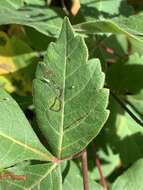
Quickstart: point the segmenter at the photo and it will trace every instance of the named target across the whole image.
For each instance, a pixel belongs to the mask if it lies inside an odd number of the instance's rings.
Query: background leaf
[[[46,190],[48,186],[48,189],[51,190],[61,190],[61,180],[60,167],[56,167],[58,166],[56,164],[52,164],[48,163],[50,164],[41,164],[25,166],[16,166],[7,170],[7,172],[10,172],[18,176],[25,176],[26,178],[26,180],[11,180],[13,179],[1,180],[0,183],[0,188],[3,189],[12,190],[10,189],[17,190],[38,190],[36,189],[42,190]]]
[[[95,19],[91,21],[85,22],[79,24],[74,26],[75,30],[78,32],[86,34],[98,34],[102,33],[111,34],[109,33],[116,34],[123,34],[140,42],[142,42],[143,41],[142,37],[143,35],[142,20],[143,15],[138,15],[136,16],[131,16],[127,18],[125,17],[120,17],[112,19],[103,19],[97,20]]]
[[[8,167],[22,161],[27,160],[41,160],[48,161],[52,160],[53,156],[47,151],[39,141],[32,129],[29,123],[25,117],[21,110],[17,104],[7,93],[2,90],[0,90],[0,136],[1,140],[0,147],[1,148],[0,155],[0,162],[1,160],[0,168]]]
[[[142,144],[143,128],[133,120],[130,116],[116,101],[112,96],[110,99],[110,107],[111,113],[104,131],[105,134],[102,134],[105,136],[101,136],[99,137],[104,139],[104,143],[110,145],[114,153],[119,154],[121,162],[122,167],[128,167],[140,158],[142,158],[143,154]]]
[[[117,179],[113,184],[112,188],[110,189],[113,190],[120,190],[124,189],[129,190],[142,189],[142,185],[141,181],[143,180],[143,159],[141,159],[139,160],[125,172],[120,176]]]
[[[4,6],[10,8],[20,8],[23,4],[23,0],[11,0],[13,1],[9,0],[4,0],[6,1],[0,0],[1,7],[2,6]]]
[[[29,26],[48,36],[57,37],[59,34],[62,22],[63,19],[61,18],[63,15],[62,11],[59,9],[58,8],[52,9],[47,8],[43,7],[44,8],[29,6],[28,8],[27,6],[23,7],[20,9],[10,8],[6,6],[4,6],[0,4],[0,25],[13,24],[19,24],[27,26]]]

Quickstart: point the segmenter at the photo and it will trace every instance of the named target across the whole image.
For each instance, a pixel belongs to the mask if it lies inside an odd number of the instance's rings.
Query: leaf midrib
[[[26,149],[30,150],[30,151],[35,153],[36,154],[37,154],[45,159],[49,161],[53,161],[52,156],[50,157],[45,153],[41,152],[41,151],[34,148],[28,145],[23,143],[24,142],[20,142],[20,141],[5,134],[1,132],[0,131],[0,136],[9,140],[20,146],[25,148]]]
[[[67,56],[67,51],[68,45],[67,41],[68,37],[66,35],[65,42],[65,56],[64,65],[63,80],[63,86],[62,90],[63,88],[62,101],[62,105],[61,118],[60,133],[61,135],[59,141],[58,154],[58,158],[62,157],[61,156],[62,150],[63,139],[64,133],[64,114],[65,100],[64,102],[65,96],[65,86],[66,72]],[[68,33],[67,34],[68,36]]]

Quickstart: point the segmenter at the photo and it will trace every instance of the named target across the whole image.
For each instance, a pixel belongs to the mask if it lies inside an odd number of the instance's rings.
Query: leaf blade
[[[129,190],[142,189],[142,185],[141,182],[143,178],[142,173],[143,159],[139,159],[138,161],[134,163],[131,167],[120,176],[116,179],[111,188],[111,190],[119,190],[124,189]]]
[[[0,135],[1,141],[0,145],[1,151],[0,156],[1,164],[0,168],[8,167],[21,161],[33,159],[36,160],[42,160],[49,161],[53,159],[53,156],[45,149],[36,136],[21,110],[17,104],[5,91],[1,90],[0,91]]]
[[[108,112],[106,108],[108,101],[108,89],[103,89],[104,79],[104,74],[102,73],[99,61],[95,59],[87,61],[88,57],[87,49],[82,38],[78,36],[75,36],[67,18],[63,24],[60,36],[56,43],[50,43],[45,59],[45,63],[41,63],[38,67],[36,77],[33,88],[34,100],[39,126],[48,140],[54,155],[55,155],[59,158],[64,158],[70,156],[79,152],[86,147],[89,143],[99,132],[103,126],[108,116]],[[68,146],[68,149],[65,147]]]
[[[21,190],[37,190],[35,189],[43,190],[49,188],[47,189],[56,190],[61,190],[61,186],[62,182],[61,181],[60,166],[56,166],[58,165],[56,164],[49,163],[47,164],[29,165],[24,167],[22,166],[16,166],[12,168],[9,168],[8,172],[12,172],[14,175],[21,176],[25,176],[26,179],[24,180],[14,180],[12,181],[11,179],[3,180],[0,181],[0,187],[3,189],[7,188],[5,189],[10,190],[10,189]]]
[[[46,9],[41,8],[37,8],[30,6],[29,7],[25,6],[19,9],[14,8],[1,5],[0,6],[0,25],[13,24],[18,24],[31,27],[35,29],[45,35],[49,36],[56,37],[59,35],[61,24],[63,19],[60,17],[63,15],[62,11],[59,10],[61,9],[55,9],[55,11],[51,9],[46,8]],[[58,11],[58,15],[57,17],[57,13]],[[46,21],[46,25],[45,23]]]
[[[102,20],[97,19],[97,20],[95,19],[88,22],[84,22],[76,25],[74,26],[75,30],[76,31],[80,33],[91,34],[102,33],[111,34],[109,33],[116,34],[123,34],[130,38],[131,38],[139,42],[142,42],[143,40],[142,35],[143,37],[143,28],[139,26],[141,26],[142,19],[142,15],[137,15],[139,16],[131,16],[127,18],[125,17],[120,17],[112,19],[100,19]]]

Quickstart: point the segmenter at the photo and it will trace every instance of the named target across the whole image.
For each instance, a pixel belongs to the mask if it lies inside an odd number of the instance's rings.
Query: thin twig
[[[124,100],[126,104],[130,106],[133,110],[136,110],[134,111],[138,114],[136,115],[139,115],[139,118],[142,118],[143,116],[142,112],[141,114],[140,111],[136,108],[137,107],[130,102],[131,101],[125,100]],[[142,122],[142,119],[141,120]]]
[[[61,160],[61,161],[65,161],[66,159],[66,161],[74,159],[76,159],[82,156],[83,152],[82,150],[80,153],[79,151],[79,153],[69,157],[67,157]]]
[[[101,164],[100,160],[96,153],[96,146],[93,142],[93,146],[94,160],[96,165],[100,176],[100,182],[104,189],[104,190],[108,190],[108,186],[105,178],[102,171]]]
[[[45,0],[45,4],[46,6],[50,6],[50,5],[52,2],[52,0]]]
[[[125,112],[126,110],[127,112],[134,121],[136,121],[136,123],[140,125],[142,128],[143,126],[143,124],[141,120],[135,116],[133,112],[128,108],[122,100],[120,100],[120,99],[114,92],[110,90],[111,95],[113,96],[115,100],[119,103],[122,108],[124,108]]]
[[[61,0],[62,9],[63,9],[66,15],[69,15],[69,12],[65,4],[64,0]]]
[[[88,169],[87,156],[87,152],[85,149],[82,153],[81,159],[82,161],[82,168],[83,180],[84,190],[89,190],[88,175]]]

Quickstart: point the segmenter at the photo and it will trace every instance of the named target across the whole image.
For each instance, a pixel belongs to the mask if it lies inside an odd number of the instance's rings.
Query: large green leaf
[[[103,89],[104,79],[104,75],[101,70],[100,62],[96,59],[88,60],[88,56],[87,49],[83,40],[80,36],[75,36],[67,19],[64,22],[60,36],[56,43],[51,43],[48,48],[44,62],[39,65],[36,78],[34,82],[34,103],[36,108],[37,118],[40,127],[47,139],[52,149],[53,154],[60,158],[71,156],[79,152],[87,146],[93,138],[95,138],[103,126],[108,116],[108,112],[106,108],[108,101],[108,89]]]
[[[7,7],[8,8],[21,8],[19,7],[23,6],[23,0],[3,0],[5,1],[1,0],[0,1],[0,5],[3,6]]]
[[[1,148],[0,155],[0,168],[2,168],[7,167],[19,162],[32,159],[33,160],[41,160],[50,161],[54,158],[53,157],[42,145],[39,141],[32,129],[29,123],[25,117],[21,110],[17,104],[5,91],[1,90],[0,91],[0,150]]]
[[[74,26],[75,30],[78,32],[86,34],[95,34],[104,33],[111,34],[109,33],[118,34],[124,34],[129,37],[134,39],[140,42],[143,42],[143,37],[142,39],[143,33],[143,26],[142,28],[143,22],[143,15],[138,15],[136,16],[131,16],[127,18],[125,17],[120,17],[113,19],[108,19],[94,20],[86,22],[81,23]]]
[[[120,176],[117,179],[113,184],[113,187],[112,185],[111,190],[124,190],[122,189],[127,190],[142,190],[143,171],[143,159],[141,159],[139,160],[125,172]]]
[[[10,172],[16,176],[24,176],[27,178],[24,180],[16,180],[8,179],[6,180],[4,179],[0,181],[0,189],[13,190],[62,190],[62,183],[61,178],[60,167],[55,164],[50,164],[44,164],[32,165],[24,167],[22,166],[11,168],[4,172]]]
[[[26,7],[26,6],[21,9],[17,9],[13,7],[9,7],[5,6],[2,4],[0,4],[0,25],[11,24],[16,23],[14,24],[19,24],[29,26],[48,36],[57,37],[59,36],[63,14],[61,10],[60,9],[38,8],[32,6],[30,7]],[[95,20],[79,24],[74,27],[77,32],[89,34],[102,33],[124,34],[137,40],[142,41],[139,37],[136,37],[136,35],[142,35],[143,31],[142,25],[143,15],[138,15],[140,16],[134,16],[127,18],[122,17],[120,18],[113,19]]]
[[[1,6],[4,6],[8,8],[20,8],[24,6],[24,4],[31,5],[29,4],[33,5],[37,5],[44,6],[45,4],[45,0],[3,0],[5,1],[1,0],[0,1]]]
[[[44,8],[34,7],[24,7],[20,9],[11,8],[4,6],[0,4],[0,25],[11,24],[19,24],[29,26],[48,36],[58,37],[60,31],[61,25],[63,19],[60,17],[63,15],[61,10],[59,9],[51,9],[43,7]]]

